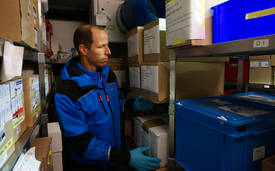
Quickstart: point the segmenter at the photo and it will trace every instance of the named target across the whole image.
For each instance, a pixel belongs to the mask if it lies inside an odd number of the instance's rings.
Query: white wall
[[[52,23],[53,29],[53,34],[51,38],[51,41],[55,43],[60,43],[62,47],[62,51],[71,53],[70,52],[71,48],[74,47],[73,40],[73,35],[76,29],[80,26],[84,25],[86,23],[82,22],[71,21],[59,20],[50,20],[51,25]]]

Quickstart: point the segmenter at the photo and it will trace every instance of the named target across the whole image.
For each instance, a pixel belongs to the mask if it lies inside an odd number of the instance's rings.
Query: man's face
[[[111,53],[111,52],[108,46],[109,43],[107,34],[106,33],[104,30],[97,29],[93,29],[93,44],[92,44],[90,49],[87,49],[87,60],[90,66],[98,68],[98,67],[102,67],[105,66],[107,61],[108,61],[108,57]]]

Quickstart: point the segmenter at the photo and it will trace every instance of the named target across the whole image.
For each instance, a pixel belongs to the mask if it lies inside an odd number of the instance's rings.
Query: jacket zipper
[[[116,138],[115,129],[114,115],[110,104],[108,96],[105,90],[104,91],[108,104],[109,108],[110,108],[113,120],[113,131],[116,145],[116,147],[118,147]]]
[[[101,97],[99,93],[98,92],[98,96],[100,100],[102,106],[104,110],[106,115],[108,115],[107,111],[104,105]]]

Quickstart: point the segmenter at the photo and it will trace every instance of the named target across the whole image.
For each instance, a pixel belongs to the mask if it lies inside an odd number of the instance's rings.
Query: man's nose
[[[108,46],[106,46],[106,50],[105,54],[110,55],[111,55],[111,52]]]

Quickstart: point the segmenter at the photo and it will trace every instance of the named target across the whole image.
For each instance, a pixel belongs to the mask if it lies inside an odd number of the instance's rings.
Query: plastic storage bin
[[[274,30],[275,24],[275,13],[274,9],[275,5],[275,0],[260,0],[262,1],[254,0],[230,0],[218,5],[211,8],[213,11],[213,43],[218,43],[236,40],[249,38],[275,34],[275,28]]]
[[[262,107],[257,108],[224,99],[220,97],[209,97],[205,98],[182,100],[175,101],[176,127],[176,150],[175,161],[188,171],[259,171],[261,168],[261,160],[275,154],[275,117],[274,110],[269,110]]]
[[[261,106],[269,109],[270,110],[274,110],[275,113],[275,95],[273,94],[258,92],[247,92],[245,93],[241,93],[229,95],[223,96],[223,98],[227,98],[226,99],[235,101],[239,103],[244,103],[248,105],[251,104],[254,106]]]

